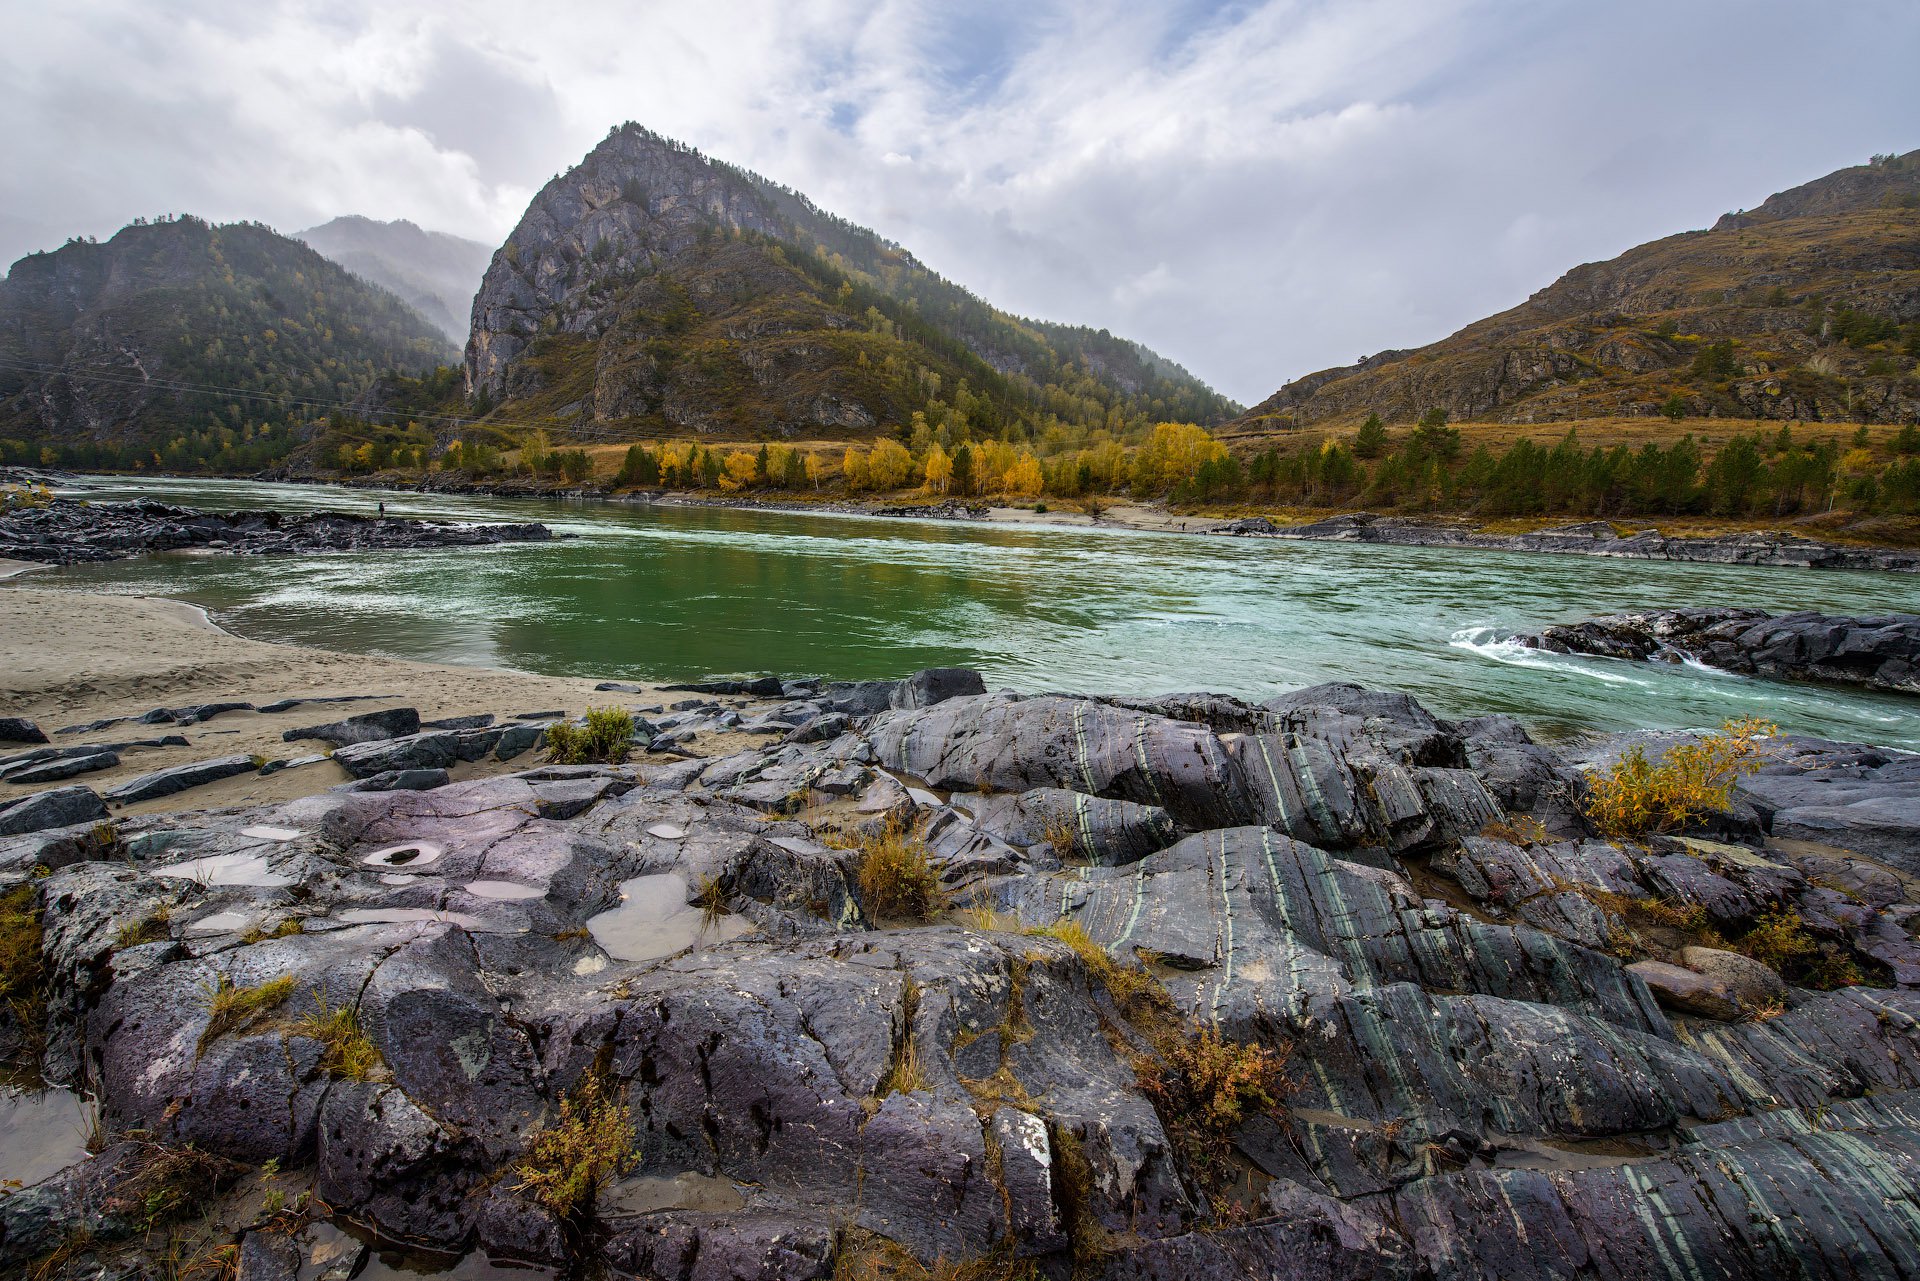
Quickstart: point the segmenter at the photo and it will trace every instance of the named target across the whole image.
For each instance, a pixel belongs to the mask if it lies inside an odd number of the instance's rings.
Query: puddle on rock
[[[28,1089],[9,1083],[0,1085],[0,1183],[16,1181],[24,1187],[37,1183],[83,1158],[91,1121],[87,1100],[70,1091],[53,1088]]]
[[[464,884],[464,889],[469,893],[481,898],[505,901],[517,901],[545,898],[546,890],[514,882],[498,880],[479,880]]]
[[[677,841],[683,839],[687,834],[686,829],[671,823],[662,822],[649,826],[646,830],[648,834],[660,839]]]
[[[587,926],[598,944],[617,961],[642,961],[671,956],[697,944],[716,944],[752,931],[752,923],[733,914],[722,915],[708,925],[702,909],[687,902],[688,883],[683,875],[673,872],[634,878],[621,884],[621,905],[588,919]]]
[[[437,843],[421,841],[389,846],[364,856],[362,863],[372,866],[391,868],[416,868],[436,861],[445,851]]]
[[[247,927],[253,920],[253,913],[239,910],[228,910],[214,913],[191,922],[186,928],[187,934],[207,934],[237,932]]]
[[[298,838],[304,834],[295,829],[266,825],[258,825],[241,829],[240,835],[254,839],[278,842],[287,842]]]
[[[731,1180],[690,1172],[668,1177],[634,1177],[621,1180],[601,1197],[600,1210],[607,1214],[644,1214],[672,1210],[718,1213],[732,1212],[744,1207],[745,1199]]]
[[[293,884],[292,878],[272,872],[264,855],[222,854],[195,859],[165,867],[148,869],[150,876],[190,880],[203,886],[279,887]]]
[[[456,925],[473,933],[522,933],[521,928],[489,922],[466,913],[424,908],[385,908],[381,909],[350,909],[336,914],[335,919],[347,924],[377,924],[440,923]]]

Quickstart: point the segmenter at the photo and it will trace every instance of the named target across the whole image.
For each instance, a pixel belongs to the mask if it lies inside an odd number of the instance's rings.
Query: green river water
[[[1579,659],[1525,651],[1504,641],[1513,632],[1620,608],[1720,604],[1849,613],[1920,612],[1920,576],[1689,565],[1576,557],[1314,543],[589,502],[540,502],[227,481],[93,478],[84,495],[101,500],[146,497],[210,509],[357,510],[464,520],[539,520],[575,538],[550,543],[408,553],[347,553],[294,559],[175,554],[35,573],[33,584],[172,596],[205,606],[220,625],[242,636],[406,658],[605,678],[681,679],[749,672],[889,678],[935,664],[979,667],[993,689],[1137,694],[1211,690],[1257,699],[1324,680],[1409,690],[1443,716],[1512,712],[1549,739],[1600,729],[1707,727],[1735,715],[1763,714],[1791,730],[1920,749],[1920,699],[1751,680],[1695,667]]]

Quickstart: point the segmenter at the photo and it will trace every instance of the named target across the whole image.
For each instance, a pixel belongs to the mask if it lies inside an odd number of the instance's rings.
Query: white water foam
[[[1521,645],[1512,635],[1502,636],[1497,628],[1480,626],[1462,629],[1454,633],[1448,643],[1450,647],[1468,651],[1502,664],[1588,677],[1608,684],[1650,687],[1652,683],[1619,673],[1598,670],[1570,657]]]

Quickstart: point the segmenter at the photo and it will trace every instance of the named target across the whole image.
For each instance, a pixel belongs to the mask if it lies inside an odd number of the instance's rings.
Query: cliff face
[[[395,297],[358,279],[304,245],[251,223],[216,226],[191,218],[126,227],[106,243],[71,242],[59,250],[21,258],[0,285],[0,435],[24,439],[117,441],[251,419],[323,412],[360,394],[380,369],[424,370],[454,354],[430,326]]]
[[[487,245],[441,232],[427,231],[406,220],[384,222],[350,214],[299,233],[296,237],[339,265],[398,296],[455,345],[465,344],[473,295],[489,263],[492,251]]]
[[[868,433],[899,422],[934,399],[953,401],[964,383],[976,428],[1048,413],[1049,391],[1079,398],[1067,414],[1221,419],[1234,407],[1171,362],[1109,333],[1024,321],[1002,313],[930,272],[903,249],[814,207],[805,197],[629,124],[615,131],[577,167],[546,185],[491,263],[474,303],[465,363],[470,387],[488,401],[582,426],[613,421],[633,430],[733,431],[751,434]]]
[[[1778,419],[1904,421],[1920,415],[1920,219],[1920,151],[1844,171],[1772,197],[1754,212],[1724,216],[1712,231],[1684,233],[1637,247],[1609,261],[1578,266],[1524,303],[1421,349],[1382,353],[1356,365],[1321,371],[1289,383],[1236,422],[1243,429],[1275,428],[1360,418],[1371,412],[1402,421],[1437,406],[1460,418],[1537,421],[1669,411]]]

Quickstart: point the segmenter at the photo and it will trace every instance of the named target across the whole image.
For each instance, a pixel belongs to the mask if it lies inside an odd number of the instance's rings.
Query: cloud
[[[1571,266],[1689,226],[1875,152],[1920,144],[1920,98],[1907,91],[1920,9],[1782,2],[1547,6],[1489,0],[995,1],[961,7],[922,0],[823,0],[822,4],[586,1],[540,7],[476,0],[456,9],[409,0],[178,1],[71,0],[14,13],[0,60],[0,111],[10,123],[8,164],[0,169],[0,253],[10,258],[164,210],[263,220],[291,231],[348,211],[500,241],[544,180],[575,162],[614,124],[631,118],[776,179],[908,246],[940,271],[1011,310],[1136,336],[1246,402],[1303,373],[1390,346],[1416,345],[1520,300]]]

